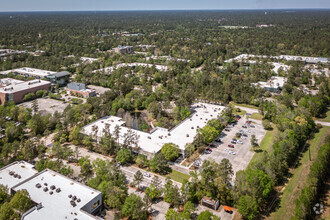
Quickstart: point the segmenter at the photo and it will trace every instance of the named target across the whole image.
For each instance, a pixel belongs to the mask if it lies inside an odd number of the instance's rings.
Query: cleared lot
[[[39,109],[39,113],[44,115],[48,114],[52,114],[57,111],[57,112],[62,113],[64,110],[69,104],[64,102],[48,98],[38,98],[37,101]],[[32,102],[34,101],[31,101],[20,104],[18,105],[21,106],[25,108],[32,108]]]
[[[251,147],[252,147],[251,142],[251,135],[255,135],[259,145],[266,133],[266,131],[259,120],[251,120],[254,128],[248,126],[248,128],[242,128],[242,127],[248,119],[244,116],[237,122],[238,123],[229,130],[231,131],[224,131],[220,134],[224,137],[222,137],[222,142],[220,143],[215,142],[216,148],[211,148],[213,151],[209,154],[205,154],[205,153],[200,156],[200,161],[213,159],[218,163],[220,163],[222,159],[226,158],[231,162],[235,175],[237,171],[246,169],[248,165],[254,154],[254,151],[250,151]],[[242,144],[232,144],[231,141],[240,130],[243,130],[247,137],[243,137],[239,139],[244,143]],[[234,152],[237,155],[233,155],[224,150],[227,149]],[[229,145],[234,145],[234,149],[227,146]]]

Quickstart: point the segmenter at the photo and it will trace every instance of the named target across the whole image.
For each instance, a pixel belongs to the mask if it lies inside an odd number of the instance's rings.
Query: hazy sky
[[[0,11],[61,11],[84,10],[160,10],[183,9],[259,9],[302,8],[330,8],[330,0],[0,0]]]

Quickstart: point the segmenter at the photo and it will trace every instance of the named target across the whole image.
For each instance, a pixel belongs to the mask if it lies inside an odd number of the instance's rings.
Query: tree
[[[196,150],[195,145],[189,143],[185,145],[184,157],[185,156],[187,158],[191,156],[195,151]]]
[[[78,175],[82,178],[83,182],[87,182],[89,179],[89,178],[93,176],[93,173],[92,166],[89,159],[83,161],[79,161],[80,169],[81,167],[80,171],[80,175]]]
[[[198,215],[197,220],[208,220],[212,219],[213,220],[220,220],[220,218],[212,214],[210,211],[207,210],[202,212]]]
[[[138,188],[140,188],[140,184],[143,180],[143,175],[141,171],[139,170],[135,173],[134,178],[134,183],[137,184]]]
[[[7,202],[6,202],[0,206],[0,219],[13,220],[19,219],[19,215],[15,212],[11,205]]]
[[[255,134],[251,135],[251,144],[253,147],[257,147],[258,145],[257,140],[255,135],[253,135]]]
[[[0,205],[9,200],[9,196],[10,197],[8,193],[8,188],[5,186],[4,185],[0,184]]]
[[[219,165],[219,173],[220,177],[224,180],[226,184],[230,184],[229,183],[231,180],[234,173],[233,170],[232,165],[228,159],[224,158],[225,159],[222,159]]]
[[[33,113],[37,113],[39,109],[38,102],[36,99],[32,101],[32,110],[35,112]]]
[[[166,145],[165,143],[161,150],[162,154],[165,156],[166,160],[172,161],[176,160],[179,156],[180,150],[178,145],[171,143],[167,143]]]
[[[54,155],[58,160],[58,161],[62,160],[66,160],[71,156],[73,156],[73,151],[67,146],[60,146],[62,145],[58,142],[55,142],[55,143],[51,150],[52,154],[54,154]]]
[[[121,164],[125,164],[130,162],[132,159],[131,151],[125,148],[122,149],[117,153],[116,160],[120,162]]]
[[[175,210],[173,209],[168,209],[168,210],[165,216],[166,220],[176,220],[177,218],[177,214]]]
[[[146,167],[148,164],[148,160],[146,155],[140,154],[139,154],[136,159],[136,161],[135,161],[138,166],[141,167]]]
[[[252,197],[248,195],[244,195],[246,196],[241,196],[239,200],[238,209],[239,213],[242,214],[243,217],[250,220],[256,219],[257,216],[259,212],[258,209],[258,204],[256,200]]]
[[[262,126],[263,124],[264,129],[268,130],[272,130],[273,129],[269,120],[266,119],[262,121]]]
[[[200,134],[203,139],[203,141],[205,144],[209,144],[210,143],[217,137],[219,133],[218,132],[215,128],[208,125],[207,125],[202,128],[203,129],[198,129],[198,133]]]
[[[156,154],[150,162],[150,167],[153,172],[166,173],[168,170],[168,164],[166,159],[164,155],[160,152],[161,153]]]
[[[28,190],[21,190],[17,191],[12,199],[11,198],[10,204],[12,207],[18,210],[22,213],[26,211],[32,207],[33,205],[32,201],[31,200],[28,192],[26,191]]]
[[[179,204],[181,203],[180,199],[181,201],[179,190],[177,186],[173,184],[173,181],[169,179],[166,179],[166,182],[164,188],[164,201],[169,203],[173,205],[175,204]]]
[[[130,194],[126,199],[121,211],[123,216],[126,217],[130,217],[130,219],[146,219],[147,217],[145,208],[145,204],[143,202],[140,197],[134,194]]]
[[[163,189],[161,187],[161,181],[157,175],[154,175],[153,179],[152,177],[152,181],[148,188],[147,188],[145,192],[148,197],[150,197],[152,201],[153,200],[161,196]]]
[[[80,133],[81,129],[77,126],[74,126],[71,130],[69,134],[69,140],[72,141],[73,144],[77,145],[81,144],[83,139],[83,135]]]

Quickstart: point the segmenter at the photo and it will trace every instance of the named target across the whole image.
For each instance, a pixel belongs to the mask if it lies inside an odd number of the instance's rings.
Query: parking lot
[[[251,135],[255,135],[259,145],[266,133],[266,131],[259,120],[251,120],[251,127],[243,128],[242,126],[246,124],[247,119],[246,116],[242,116],[242,118],[233,126],[229,126],[229,131],[222,130],[224,131],[219,136],[223,142],[220,143],[216,142],[212,143],[216,145],[216,148],[211,148],[212,152],[208,153],[203,153],[200,157],[200,161],[213,159],[218,163],[220,163],[222,159],[227,158],[231,162],[235,175],[237,171],[246,169],[248,165],[254,154],[254,151],[250,151],[251,147]],[[243,133],[248,137],[242,137],[238,139],[243,143],[241,144],[237,143],[235,144],[231,143],[233,139],[240,130],[243,130]],[[227,147],[233,144],[234,148]],[[235,152],[231,154],[227,151]]]
[[[39,113],[44,115],[48,114],[52,114],[56,111],[60,113],[62,113],[64,110],[69,104],[64,102],[48,98],[38,98],[37,101],[39,109]],[[18,105],[21,106],[25,108],[32,108],[32,102],[34,101],[28,101],[30,102],[25,102],[21,104]]]

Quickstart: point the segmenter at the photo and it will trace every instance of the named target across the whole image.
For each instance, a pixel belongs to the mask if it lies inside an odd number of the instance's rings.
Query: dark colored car
[[[236,144],[236,141],[231,141],[232,144]]]
[[[247,126],[245,125],[241,126],[244,128],[247,128]]]
[[[224,128],[226,129],[224,130],[229,132],[231,130],[227,128]]]
[[[216,145],[212,144],[208,145],[212,148],[216,148]]]
[[[234,145],[230,144],[231,145],[227,145],[229,146],[227,147],[234,148]]]

